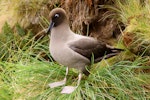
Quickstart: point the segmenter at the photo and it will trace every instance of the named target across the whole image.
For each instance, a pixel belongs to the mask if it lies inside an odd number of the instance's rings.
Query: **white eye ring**
[[[59,14],[55,14],[55,17],[58,18],[59,16]]]

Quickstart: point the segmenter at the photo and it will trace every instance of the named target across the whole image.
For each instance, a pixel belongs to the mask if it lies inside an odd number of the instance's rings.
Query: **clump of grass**
[[[145,0],[141,1],[142,0],[129,0],[123,1],[117,0],[116,3],[118,9],[114,9],[118,12],[119,16],[119,20],[125,24],[126,26],[126,28],[123,33],[123,40],[126,47],[132,52],[139,55],[150,55],[149,48],[150,50],[149,40],[150,42],[149,36],[150,38],[150,29],[149,31],[150,24],[149,19],[150,21],[149,11],[150,13],[150,2]]]
[[[47,37],[36,39],[36,36],[39,34],[35,35],[29,31],[27,33],[22,29],[18,23],[16,26],[14,31],[7,23],[6,23],[3,28],[3,30],[1,34],[0,35],[0,46],[2,49],[0,51],[0,60],[3,61],[13,62],[17,62],[22,59],[24,59],[26,61],[30,60],[30,57],[34,57],[38,59],[44,59],[44,57],[48,57],[49,58],[48,42],[48,37]]]
[[[2,20],[0,21],[1,23],[8,22],[8,23],[11,27],[15,27],[18,22],[22,28],[30,30],[29,29],[35,34],[39,34],[37,33],[41,31],[46,28],[47,28],[47,23],[46,21],[46,25],[44,21],[49,18],[49,13],[52,8],[56,7],[55,5],[60,3],[60,0],[54,0],[48,1],[50,0],[32,0],[34,1],[26,0],[7,0],[3,1],[1,0],[0,3],[0,18],[4,20]],[[2,26],[3,25],[0,25],[0,29]],[[45,32],[41,33],[42,34]],[[42,24],[42,28],[41,26]]]
[[[42,99],[46,100],[51,99],[58,99],[63,100],[78,99],[76,100],[83,99],[91,99],[89,100],[106,99],[111,100],[120,99],[124,100],[129,99],[150,99],[149,95],[150,91],[147,91],[143,86],[147,84],[148,85],[147,81],[149,80],[149,75],[147,74],[143,74],[146,79],[147,76],[147,80],[144,80],[139,73],[134,73],[134,69],[136,69],[139,65],[139,61],[137,62],[124,61],[117,63],[110,67],[96,68],[97,69],[91,71],[91,75],[88,77],[83,77],[83,78],[80,85],[76,91],[69,95],[65,94],[60,94],[62,87],[51,89],[47,86],[49,82],[50,83],[64,78],[62,77],[65,76],[65,68],[52,62],[39,61],[34,59],[34,60],[30,62],[25,64],[21,61],[16,64],[5,62],[1,62],[0,66],[4,69],[6,69],[1,72],[1,78],[3,81],[1,85],[2,86],[6,86],[2,88],[4,88],[8,91],[9,95],[8,98],[15,99],[13,100],[24,99],[32,99],[30,100],[37,99]],[[78,80],[73,76],[77,76],[77,73],[72,70],[69,72],[68,79],[69,83],[66,83],[72,85]],[[6,96],[8,94],[2,93],[5,91],[1,91],[1,95],[5,95]]]
[[[65,9],[67,12],[70,22],[71,29],[75,32],[81,34],[93,37],[101,41],[104,41],[112,45],[117,42],[113,40],[119,39],[118,38],[118,35],[120,35],[120,30],[118,26],[120,25],[120,26],[123,24],[118,22],[115,17],[109,17],[115,13],[109,12],[111,11],[107,8],[103,7],[104,5],[108,5],[113,6],[114,4],[114,0],[101,0],[94,1],[90,0],[80,1],[82,0],[72,1],[70,0],[65,2]],[[125,28],[123,27],[121,27],[121,29]]]
[[[1,16],[3,14],[9,14],[10,17],[8,18],[12,20],[7,20],[9,21],[9,25],[10,23],[12,27],[13,26],[17,23],[19,22],[22,27],[26,27],[30,25],[28,24],[35,23],[37,24],[38,24],[38,22],[36,23],[36,19],[38,21],[38,19],[40,15],[42,8],[41,8],[42,6],[44,10],[45,8],[46,10],[45,5],[48,1],[49,0],[42,0],[40,1],[36,0],[32,1],[26,0],[27,1],[21,0],[11,0],[7,1],[8,0],[4,1],[0,1],[1,8],[2,6],[3,8],[2,7],[0,12]]]

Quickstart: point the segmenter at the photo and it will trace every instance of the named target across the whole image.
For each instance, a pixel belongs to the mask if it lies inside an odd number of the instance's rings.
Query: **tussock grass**
[[[150,1],[148,0],[127,0],[123,1],[119,0],[117,0],[113,2],[115,3],[113,4],[116,6],[104,5],[104,9],[105,8],[111,9],[109,10],[113,12],[113,15],[109,15],[109,17],[114,17],[120,22],[124,23],[124,24],[126,27],[124,31],[122,32],[123,38],[123,43],[124,43],[126,48],[128,49],[133,53],[137,55],[148,56],[150,55],[149,49],[150,49],[149,41],[150,31],[149,29],[150,25],[150,6]]]
[[[150,4],[149,0],[129,0],[123,1],[117,0],[116,3],[117,8],[113,8],[118,12],[118,19],[126,25],[126,29],[124,30],[123,35],[124,40],[123,40],[127,48],[131,50],[133,53],[141,55],[150,55],[149,51],[150,47],[149,43],[150,39],[149,40],[150,34],[150,29],[149,31],[150,23]]]
[[[27,29],[31,31],[35,34],[39,34],[37,33],[41,31],[47,27],[47,22],[46,25],[43,19],[45,18],[48,19],[49,17],[49,13],[52,8],[57,7],[53,5],[61,2],[58,0],[31,0],[4,0],[6,1],[0,0],[0,23],[3,25],[0,25],[0,32],[4,23],[7,22],[11,27],[15,27],[18,22],[19,24],[22,28]],[[38,35],[40,35],[44,34],[44,32],[40,32],[42,33]]]
[[[18,25],[16,25],[16,29],[14,32],[10,27],[7,23],[6,23],[3,28],[3,30],[1,34],[0,41],[0,46],[2,49],[0,51],[0,56],[1,54],[0,60],[3,60],[11,62],[17,62],[21,60],[21,59],[28,60],[31,58],[29,57],[36,57],[38,59],[44,59],[41,57],[47,56],[45,55],[49,56],[48,43],[48,37],[42,37],[37,40],[36,37],[39,34],[35,35],[29,31],[26,34],[25,31]]]
[[[1,85],[3,88],[1,91],[1,95],[5,95],[4,97],[8,95],[8,94],[5,93],[9,93],[9,94],[8,98],[10,98],[14,100],[20,100],[18,99],[25,100],[23,99],[32,100],[39,100],[37,99],[48,100],[54,99],[63,100],[68,100],[73,99],[77,100],[84,99],[96,100],[107,99],[111,100],[120,99],[124,100],[131,99],[135,99],[144,100],[150,98],[149,95],[150,91],[149,93],[143,86],[149,83],[146,82],[148,81],[143,78],[142,78],[140,74],[134,73],[134,69],[138,67],[138,63],[136,62],[124,61],[117,63],[112,66],[101,68],[99,68],[92,73],[89,77],[84,77],[80,85],[76,91],[69,95],[65,94],[60,94],[62,87],[51,89],[46,85],[51,82],[57,81],[61,79],[62,79],[65,74],[65,68],[59,65],[52,62],[46,62],[35,60],[32,61],[32,62],[24,64],[25,63],[19,62],[17,64],[11,63],[3,62],[2,61],[0,65],[3,70],[1,73],[1,78],[3,81]],[[77,73],[72,70],[70,71],[68,76],[69,81],[67,84],[73,85],[77,80],[78,79],[73,76],[77,76]],[[145,75],[144,77],[149,79],[149,75],[147,74],[143,74],[142,76]]]
[[[11,26],[15,26],[15,25],[18,21],[22,27],[26,27],[30,25],[28,24],[38,24],[39,22],[39,16],[40,16],[42,11],[40,10],[45,9],[46,9],[45,4],[48,3],[48,0],[33,0],[35,1],[25,0],[26,1],[22,0],[7,0],[3,1],[1,0],[0,2],[1,8],[0,15],[6,14],[6,16],[7,16],[9,20],[7,20]],[[43,11],[44,13],[44,10]]]

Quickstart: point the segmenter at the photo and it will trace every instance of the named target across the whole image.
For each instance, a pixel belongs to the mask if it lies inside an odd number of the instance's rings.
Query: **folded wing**
[[[85,39],[81,39],[77,41],[75,41],[70,43],[69,46],[72,50],[85,57],[90,60],[91,60],[92,55],[94,55],[94,61],[95,63],[100,61],[104,58],[106,59],[116,55],[119,53],[121,52],[119,51],[123,51],[122,49],[114,48],[105,44],[104,42],[95,40],[90,38],[83,38]]]

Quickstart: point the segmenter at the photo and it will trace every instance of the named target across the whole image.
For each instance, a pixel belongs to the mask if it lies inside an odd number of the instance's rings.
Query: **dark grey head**
[[[61,8],[57,8],[53,9],[50,13],[50,21],[51,19],[50,25],[48,29],[47,34],[49,34],[52,28],[55,27],[56,27],[62,24],[63,23],[67,22],[67,18],[65,10]]]

